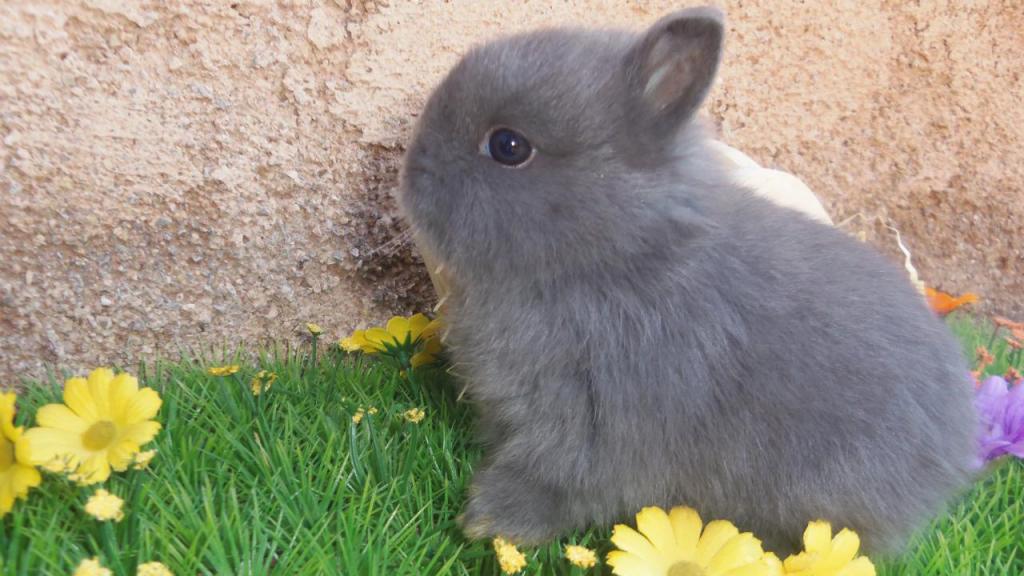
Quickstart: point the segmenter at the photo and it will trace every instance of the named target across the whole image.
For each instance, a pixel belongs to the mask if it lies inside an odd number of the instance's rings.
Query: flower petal
[[[443,323],[441,317],[437,317],[429,322],[420,333],[420,337],[425,340],[429,340],[441,330]]]
[[[119,441],[128,441],[133,443],[140,447],[152,440],[161,429],[161,423],[149,420],[129,425],[124,428],[120,436]]]
[[[846,566],[835,575],[837,576],[875,576],[876,572],[873,564],[867,557],[860,557],[855,560]]]
[[[366,341],[363,337],[363,331],[357,330],[351,335],[339,341],[339,345],[345,352],[354,352],[360,349],[362,343]]]
[[[436,359],[433,355],[423,351],[414,354],[410,359],[410,364],[412,368],[418,368],[424,365],[429,364],[435,361]]]
[[[831,525],[828,521],[811,521],[804,532],[803,539],[806,552],[825,554],[831,549],[832,532]]]
[[[117,471],[125,471],[134,461],[135,454],[139,452],[140,446],[134,442],[127,440],[123,440],[108,448],[107,453],[107,458],[112,468]]]
[[[781,576],[784,574],[782,570],[781,565],[777,566],[763,562],[755,562],[732,569],[722,574],[722,576]]]
[[[150,388],[143,388],[131,397],[123,407],[122,419],[118,424],[132,424],[152,419],[158,412],[162,404],[162,400],[157,392]]]
[[[668,515],[660,507],[644,507],[636,516],[637,530],[642,533],[670,564],[684,558],[677,558],[674,533]]]
[[[409,318],[408,323],[408,328],[411,341],[415,341],[420,338],[424,330],[430,323],[430,319],[421,313],[418,313]]]
[[[111,470],[107,457],[105,453],[95,453],[94,455],[85,459],[78,465],[70,476],[71,479],[82,485],[86,485],[98,483],[105,481],[109,478]]]
[[[385,349],[384,344],[393,345],[395,340],[387,330],[377,327],[373,327],[364,331],[364,339],[371,352],[382,351]]]
[[[121,373],[114,377],[110,383],[109,394],[109,399],[112,415],[115,419],[119,418],[123,418],[125,408],[134,397],[138,391],[138,380],[133,376],[127,373]]]
[[[708,568],[713,573],[722,573],[748,565],[755,564],[765,555],[760,541],[749,532],[739,534],[726,542],[710,562]]]
[[[39,409],[36,414],[36,420],[39,426],[55,429],[78,434],[84,433],[90,425],[64,404],[47,404]]]
[[[108,368],[97,368],[90,373],[87,380],[90,393],[96,405],[98,414],[102,417],[111,414],[111,409],[109,401],[109,396],[110,384],[114,377],[114,372]]]
[[[619,524],[614,527],[611,540],[618,548],[635,556],[654,567],[664,570],[668,566],[657,549],[653,546],[649,540],[639,533],[628,526]]]
[[[86,451],[81,441],[81,435],[66,431],[49,428],[36,427],[28,430],[23,437],[29,447],[32,464],[44,464],[62,455],[84,456]]]
[[[1020,458],[1024,459],[1024,441],[1020,441],[1010,445],[1006,446],[1006,452]]]
[[[606,563],[613,568],[613,574],[620,576],[660,576],[664,574],[664,568],[654,565],[635,555],[617,550],[609,553],[606,559]]]
[[[702,566],[708,566],[711,561],[725,544],[739,533],[738,529],[730,522],[722,520],[715,520],[707,524],[697,546],[695,553],[695,561]]]
[[[818,566],[820,570],[827,571],[835,571],[852,561],[858,552],[860,544],[859,536],[854,532],[844,528],[835,537],[831,543],[831,549],[828,555]]]
[[[20,491],[21,495],[27,494],[28,488],[39,486],[41,482],[41,476],[39,472],[35,467],[29,466],[15,466],[13,470],[13,481],[16,493]]]
[[[0,481],[0,518],[6,515],[13,507],[15,497],[13,492],[8,484]]]
[[[32,466],[30,443],[21,435],[14,443],[15,448],[14,451],[15,461],[20,464],[27,466]]]
[[[669,518],[672,525],[676,541],[676,547],[686,555],[686,558],[692,558],[699,540],[703,524],[699,515],[694,509],[687,507],[674,507],[669,514]]]
[[[16,440],[20,433],[18,429],[14,427],[13,420],[15,413],[16,394],[12,392],[0,394],[0,434],[2,434],[11,440]]]
[[[399,316],[394,316],[386,323],[386,331],[396,340],[400,343],[404,343],[410,332],[410,323],[407,318]]]
[[[784,567],[782,561],[772,552],[766,552],[761,562],[768,568],[768,573],[772,576],[783,576],[784,572]]]
[[[88,422],[93,422],[99,419],[98,409],[96,403],[93,399],[86,379],[82,378],[71,378],[66,381],[64,386],[63,397],[65,404],[71,408],[74,412]]]
[[[805,551],[798,554],[791,555],[784,560],[784,566],[786,574],[796,574],[808,570],[814,566],[817,555]]]

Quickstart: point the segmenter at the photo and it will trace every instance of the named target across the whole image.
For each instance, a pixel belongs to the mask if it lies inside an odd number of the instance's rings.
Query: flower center
[[[94,451],[99,451],[108,447],[115,437],[117,432],[117,428],[113,422],[106,420],[95,422],[84,434],[82,439],[83,445],[88,449]]]
[[[683,561],[676,563],[669,567],[667,576],[705,576],[707,573],[703,567],[695,563]]]
[[[1,435],[0,436],[0,472],[5,472],[10,469],[14,462],[14,444]]]

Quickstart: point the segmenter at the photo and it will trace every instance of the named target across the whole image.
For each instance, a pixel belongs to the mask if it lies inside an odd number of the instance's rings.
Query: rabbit
[[[476,412],[475,437],[484,448],[458,522],[468,538],[501,537],[530,546],[578,529],[621,521],[645,506],[691,505],[707,519],[722,518],[754,533],[776,551],[795,550],[808,520],[823,519],[858,532],[868,553],[898,550],[918,527],[965,487],[973,476],[975,419],[966,364],[958,344],[897,267],[867,246],[826,225],[768,201],[737,185],[711,144],[711,131],[696,115],[716,76],[723,47],[723,14],[705,6],[669,14],[641,34],[618,30],[548,29],[511,36],[475,47],[460,60],[429,96],[406,151],[397,193],[399,207],[417,242],[439,262],[449,283],[445,321],[452,366]]]

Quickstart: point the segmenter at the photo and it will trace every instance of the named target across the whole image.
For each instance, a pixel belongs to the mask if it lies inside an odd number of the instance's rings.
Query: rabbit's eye
[[[492,131],[484,143],[482,151],[496,161],[506,166],[515,167],[523,165],[533,157],[534,149],[525,136],[514,130],[507,128],[497,128]]]

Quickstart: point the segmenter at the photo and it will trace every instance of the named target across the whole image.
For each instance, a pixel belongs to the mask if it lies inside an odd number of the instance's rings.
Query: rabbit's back
[[[796,529],[810,518],[825,517],[862,531],[873,550],[898,547],[909,530],[935,511],[944,500],[967,483],[974,458],[975,421],[968,374],[959,347],[945,326],[928,310],[921,295],[912,288],[904,272],[867,247],[832,229],[757,199],[744,198],[723,215],[699,269],[693,271],[716,296],[710,299],[742,320],[745,341],[736,353],[737,367],[725,363],[712,383],[731,418],[714,422],[717,437],[728,436],[730,428],[746,429],[747,437],[738,441],[734,454],[762,462],[764,476],[748,479],[771,486],[787,506],[778,512]],[[749,517],[761,490],[755,488],[752,501],[737,501],[733,517]]]
[[[640,506],[690,504],[711,516],[733,518],[785,550],[810,519],[825,518],[860,531],[871,549],[891,548],[965,482],[973,455],[973,418],[967,374],[956,343],[895,266],[843,234],[735,190],[737,200],[713,214],[717,224],[694,243],[656,245],[631,260],[555,278],[506,279],[453,299],[455,365],[472,381],[484,428],[506,456],[535,462],[535,471],[555,484],[571,486],[578,523],[615,520]]]

